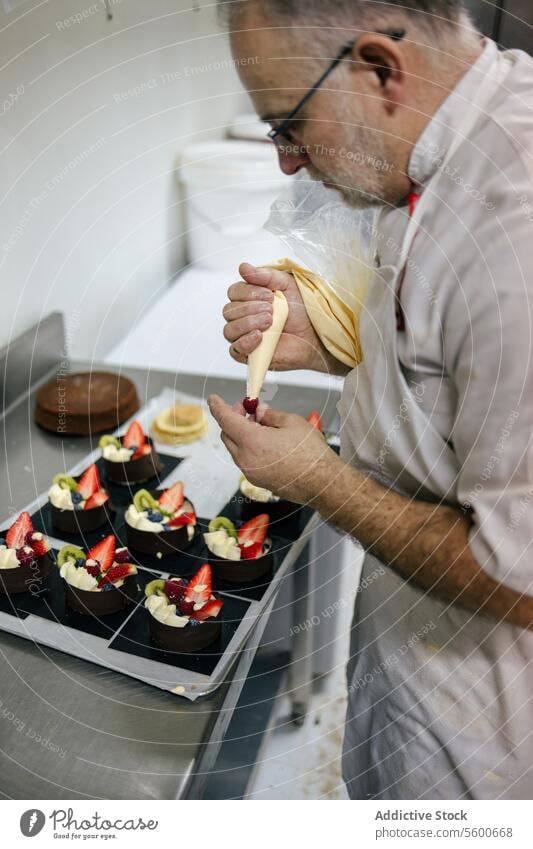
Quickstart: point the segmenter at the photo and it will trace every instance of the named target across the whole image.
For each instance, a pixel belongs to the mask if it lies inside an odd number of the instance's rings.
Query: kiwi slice
[[[120,441],[117,437],[110,435],[102,435],[99,440],[99,447],[102,449],[109,445],[114,445],[117,449],[121,447]]]
[[[62,547],[58,554],[57,561],[59,568],[69,560],[74,561],[81,559],[86,560],[86,554],[78,547],[70,544]]]
[[[219,516],[212,519],[209,523],[208,529],[210,533],[223,529],[227,532],[228,536],[238,539],[237,529],[231,520],[223,516]]]
[[[53,484],[57,484],[64,489],[68,489],[72,491],[76,491],[77,486],[77,482],[74,478],[62,473],[54,475],[52,482]]]
[[[145,594],[147,598],[153,595],[164,596],[165,580],[161,579],[154,579],[147,584],[145,588]]]
[[[151,509],[156,510],[160,510],[157,500],[151,495],[149,491],[145,489],[141,489],[134,494],[133,503],[136,509],[140,512]]]

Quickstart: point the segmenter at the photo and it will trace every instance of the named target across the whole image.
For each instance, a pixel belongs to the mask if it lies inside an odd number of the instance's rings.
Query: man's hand
[[[300,416],[258,407],[258,424],[245,418],[243,409],[238,405],[231,407],[217,396],[210,396],[208,400],[210,409],[222,430],[221,438],[236,464],[252,484],[266,488],[278,495],[300,504],[306,504],[311,495],[316,496],[321,487],[321,481],[328,482],[331,471],[331,463],[338,460],[337,455],[330,449],[321,433]]]
[[[264,268],[258,268],[248,263],[242,263],[238,270],[244,280],[234,283],[228,290],[229,303],[223,307],[223,315],[226,320],[224,336],[231,343],[230,354],[237,362],[246,363],[248,355],[258,347],[262,338],[262,332],[268,329],[272,322],[273,291],[279,290],[284,293],[289,305],[289,315],[275,353],[271,368],[280,371],[300,369],[307,369],[334,374],[346,374],[348,369],[326,350],[311,325],[295,280],[290,273]]]

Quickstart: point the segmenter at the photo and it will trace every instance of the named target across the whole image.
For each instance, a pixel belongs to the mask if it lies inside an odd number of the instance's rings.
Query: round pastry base
[[[0,595],[12,595],[27,592],[34,594],[39,594],[42,590],[51,574],[55,565],[50,555],[46,553],[44,556],[36,560],[31,565],[10,569],[0,569]]]
[[[160,622],[147,611],[146,612],[149,617],[150,637],[155,646],[169,652],[193,653],[202,649],[213,643],[219,638],[221,631],[221,623],[215,620],[206,620],[195,626],[188,625],[183,628],[172,627]]]
[[[208,557],[208,561],[211,566],[214,575],[218,578],[234,584],[248,584],[256,580],[273,570],[273,554],[271,549],[269,552],[255,559],[246,560],[242,559],[237,561],[224,558],[216,558],[210,555]]]
[[[107,480],[119,485],[127,485],[140,483],[151,480],[158,475],[162,468],[152,439],[148,437],[147,442],[152,446],[152,450],[150,454],[142,456],[135,460],[131,460],[126,462],[113,462],[104,458],[105,475]]]
[[[243,521],[247,521],[263,513],[268,513],[271,522],[278,522],[288,518],[295,513],[299,506],[295,503],[284,499],[278,501],[262,502],[255,501],[240,494],[240,516]]]
[[[129,606],[137,599],[139,592],[136,575],[130,575],[121,587],[112,589],[108,591],[89,591],[79,589],[65,582],[66,600],[67,606],[78,613],[98,617],[113,614]]]
[[[58,530],[71,534],[81,534],[93,531],[103,525],[112,521],[113,516],[115,509],[109,501],[102,505],[88,510],[76,510],[60,509],[50,503],[52,522],[53,526]]]

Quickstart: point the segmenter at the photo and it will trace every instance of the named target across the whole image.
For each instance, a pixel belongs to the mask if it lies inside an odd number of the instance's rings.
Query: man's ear
[[[397,106],[404,102],[404,92],[406,77],[406,64],[401,48],[389,37],[376,33],[368,33],[361,36],[354,45],[353,54],[353,69],[359,72],[363,71],[369,73],[369,84],[378,96],[382,97],[387,105],[387,111],[393,112]]]

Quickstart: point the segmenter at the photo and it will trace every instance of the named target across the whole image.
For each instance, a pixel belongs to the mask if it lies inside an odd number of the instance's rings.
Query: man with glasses
[[[500,53],[493,42],[480,38],[459,0],[249,0],[226,4],[234,56],[260,56],[256,64],[239,63],[241,77],[278,150],[281,169],[290,175],[305,167],[310,177],[336,189],[350,206],[378,208],[378,258],[358,326],[364,360],[354,368],[334,356],[318,317],[309,318],[292,274],[242,264],[242,280],[230,287],[225,330],[232,357],[243,364],[272,320],[272,290],[284,290],[291,310],[273,362],[276,369],[313,369],[343,376],[340,459],[300,417],[273,410],[262,411],[259,427],[214,395],[209,402],[231,456],[252,482],[314,509],[365,546],[364,581],[356,602],[348,676],[349,703],[343,754],[343,775],[352,798],[407,799],[530,798],[533,791],[533,453],[533,274],[531,244],[533,237],[533,62],[519,50]]]

